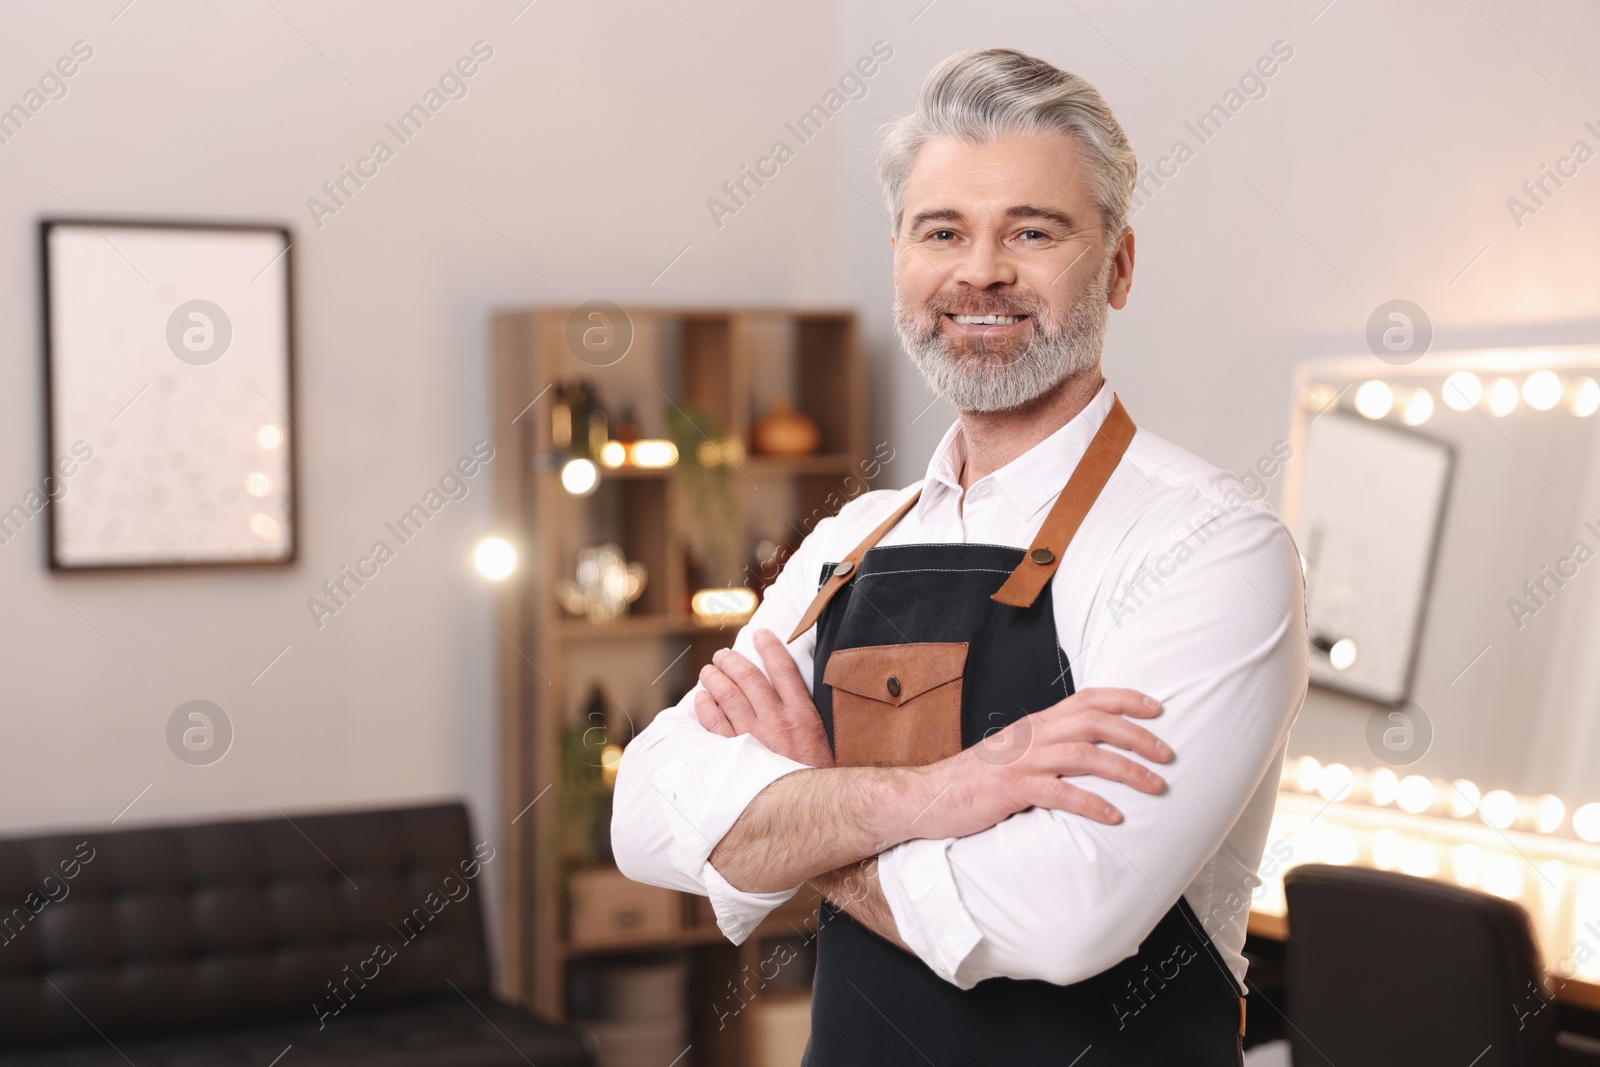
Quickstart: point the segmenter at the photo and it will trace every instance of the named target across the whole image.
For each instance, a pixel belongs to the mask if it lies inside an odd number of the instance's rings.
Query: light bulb
[[[264,425],[258,431],[256,438],[259,446],[266,449],[275,448],[282,442],[282,432],[274,425]]]
[[[1403,810],[1413,814],[1420,814],[1427,811],[1433,802],[1434,788],[1430,779],[1421,775],[1408,775],[1400,780],[1397,792],[1397,804]]]
[[[1572,819],[1573,830],[1582,840],[1592,843],[1600,843],[1600,802],[1591,802],[1583,805],[1574,812]]]
[[[1522,397],[1534,410],[1545,411],[1550,410],[1560,401],[1563,391],[1563,386],[1559,377],[1552,371],[1547,369],[1534,372],[1524,381],[1521,392]]]
[[[624,443],[614,440],[607,440],[599,451],[599,457],[602,464],[609,468],[616,468],[622,466],[627,461],[627,447]]]
[[[1561,827],[1565,817],[1565,808],[1563,803],[1557,796],[1546,794],[1539,797],[1535,803],[1535,829],[1542,833],[1552,833]]]
[[[1514,411],[1519,399],[1519,392],[1514,382],[1504,377],[1492,381],[1487,389],[1486,399],[1489,412],[1496,417],[1503,417]]]
[[[593,492],[599,484],[599,469],[593,461],[585,458],[574,458],[567,461],[561,469],[560,477],[564,489],[573,496],[586,496]]]
[[[1416,389],[1405,404],[1401,415],[1402,421],[1408,425],[1414,426],[1423,424],[1432,416],[1434,409],[1434,402],[1430,392],[1426,389]]]
[[[1338,394],[1329,384],[1315,383],[1308,387],[1305,394],[1305,405],[1308,409],[1319,413],[1325,410],[1337,400]]]
[[[1357,657],[1357,647],[1354,641],[1348,638],[1342,638],[1333,644],[1328,653],[1330,664],[1336,669],[1342,671],[1353,665]]]
[[[517,554],[515,548],[506,540],[496,537],[489,537],[479,542],[474,551],[474,563],[478,571],[484,576],[492,580],[502,580],[514,572],[517,564]]]
[[[258,537],[264,540],[274,540],[279,537],[281,530],[279,523],[272,517],[264,513],[258,512],[252,515],[249,523],[251,531]]]
[[[1366,418],[1376,420],[1385,417],[1392,409],[1394,400],[1393,391],[1387,383],[1377,380],[1370,380],[1362,385],[1356,392],[1355,405],[1358,412]]]
[[[1481,799],[1481,791],[1475,783],[1466,779],[1458,779],[1453,782],[1450,798],[1450,806],[1451,814],[1458,818],[1464,818],[1476,812]]]
[[[1485,823],[1497,829],[1506,829],[1512,825],[1517,816],[1518,804],[1516,797],[1507,790],[1493,790],[1484,796],[1479,806],[1479,811]]]
[[[1587,417],[1600,408],[1600,384],[1590,377],[1581,377],[1571,384],[1571,407],[1574,414],[1580,417]]]
[[[1372,773],[1370,783],[1372,803],[1377,806],[1386,806],[1394,802],[1397,795],[1399,779],[1393,770],[1386,767],[1377,770]]]
[[[270,481],[266,475],[256,471],[248,476],[245,483],[247,491],[254,497],[262,497],[267,495],[270,490]]]
[[[1320,777],[1321,769],[1321,764],[1315,757],[1303,756],[1296,763],[1296,787],[1301,792],[1309,793],[1315,790]]]
[[[1348,796],[1353,786],[1354,778],[1352,771],[1348,766],[1338,763],[1332,763],[1323,767],[1318,777],[1317,791],[1325,800],[1336,801]]]
[[[1447,376],[1441,389],[1441,395],[1446,405],[1457,411],[1466,411],[1476,406],[1482,398],[1483,386],[1477,376],[1467,371],[1459,371]]]

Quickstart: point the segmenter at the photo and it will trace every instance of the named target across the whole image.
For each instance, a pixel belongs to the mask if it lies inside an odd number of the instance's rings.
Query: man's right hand
[[[1162,764],[1174,755],[1166,744],[1130,718],[1151,718],[1161,713],[1160,703],[1132,689],[1092,688],[1073,694],[1049,708],[1025,716],[952,757],[917,769],[924,801],[912,821],[910,837],[934,839],[965,836],[988,829],[1013,814],[1034,807],[1069,811],[1101,823],[1116,824],[1122,813],[1097,795],[1060,778],[1087,775],[1124,783],[1145,793],[1160,793],[1166,781],[1141,764],[1102,746],[1114,746]]]

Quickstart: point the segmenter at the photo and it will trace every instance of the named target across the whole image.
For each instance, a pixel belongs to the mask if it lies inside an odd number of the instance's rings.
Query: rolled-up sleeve
[[[1307,674],[1303,576],[1292,540],[1277,518],[1265,509],[1250,508],[1222,517],[1190,537],[1191,548],[1137,611],[1107,607],[1081,663],[1072,665],[1077,688],[1128,686],[1163,701],[1163,714],[1143,723],[1173,747],[1174,760],[1156,768],[1169,785],[1155,796],[1100,778],[1074,780],[1119,808],[1124,821],[1110,827],[1070,812],[1030,808],[981,833],[958,839],[914,840],[887,850],[880,858],[879,880],[903,941],[935,972],[963,989],[994,975],[1071,984],[1099,973],[1131,955],[1221,846],[1273,764],[1304,698]]]
[[[709,856],[750,802],[774,780],[807,766],[770,750],[749,734],[730,739],[704,729],[694,712],[694,697],[703,687],[698,683],[678,704],[663,711],[625,747],[617,774],[611,830],[613,851],[620,872],[635,880],[708,897],[720,929],[733,943],[741,943],[770,911],[793,896],[800,886],[766,894],[738,891],[709,861]],[[739,631],[731,645],[766,672],[753,641],[754,631],[765,627],[786,640],[811,601],[833,521],[825,518],[787,562],[750,620]],[[803,677],[811,685],[814,628],[788,647]]]

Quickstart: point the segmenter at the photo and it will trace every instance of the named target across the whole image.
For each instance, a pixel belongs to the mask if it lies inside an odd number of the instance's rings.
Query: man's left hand
[[[750,733],[770,750],[812,767],[834,767],[833,753],[818,712],[795,663],[778,637],[769,630],[757,629],[752,637],[772,682],[745,656],[729,648],[714,653],[713,663],[701,669],[699,678],[705,689],[696,695],[694,711],[707,730],[729,737]]]

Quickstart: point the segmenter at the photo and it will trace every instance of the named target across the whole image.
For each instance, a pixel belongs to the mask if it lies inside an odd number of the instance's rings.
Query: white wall
[[[487,613],[493,596],[467,569],[468,548],[492,523],[483,480],[319,633],[304,600],[488,429],[486,323],[492,308],[541,302],[846,303],[862,310],[873,367],[876,432],[903,456],[890,478],[912,480],[951,415],[925,392],[892,343],[886,233],[872,170],[871,128],[906,107],[914,83],[939,57],[976,43],[1019,45],[1101,85],[1147,161],[1158,156],[1277,39],[1295,56],[1136,216],[1139,258],[1132,306],[1114,317],[1106,366],[1139,422],[1221,464],[1240,469],[1284,437],[1293,359],[1359,350],[1368,312],[1392,296],[1417,300],[1435,318],[1439,347],[1588,338],[1596,326],[1600,169],[1588,168],[1519,231],[1503,202],[1580,135],[1597,76],[1586,53],[1600,15],[1575,1],[1530,11],[1501,0],[1476,5],[1517,47],[1467,4],[1333,3],[1231,5],[972,2],[744,5],[728,0],[578,4],[308,4],[107,3],[10,5],[0,35],[0,102],[9,104],[78,39],[95,55],[0,153],[0,500],[20,500],[43,468],[34,221],[43,214],[285,220],[296,230],[303,549],[295,567],[270,571],[51,575],[43,569],[42,523],[0,550],[0,658],[6,742],[0,749],[0,828],[106,822],[149,784],[123,823],[270,809],[262,794],[287,810],[465,793],[492,826],[495,635],[446,580]],[[480,38],[495,57],[345,208],[316,229],[304,204]],[[718,229],[705,204],[880,38],[895,49],[867,91]],[[199,696],[224,706],[238,729],[233,752],[209,769],[182,765],[165,749],[163,726],[175,705]]]
[[[778,10],[752,20],[734,2],[679,3],[699,31],[665,3],[535,4],[515,19],[523,3],[216,4],[112,0],[104,4],[11,4],[0,18],[0,100],[9,105],[79,39],[94,55],[0,153],[0,501],[20,501],[44,470],[35,220],[44,215],[283,221],[295,230],[302,557],[292,568],[53,575],[45,570],[42,520],[0,550],[0,831],[107,823],[149,785],[118,825],[225,814],[304,810],[466,794],[482,831],[496,835],[495,661],[506,649],[478,611],[493,615],[493,592],[469,570],[470,546],[493,525],[489,476],[514,460],[504,455],[319,632],[304,603],[326,578],[359,555],[477,439],[490,438],[487,323],[494,308],[606,298],[623,303],[827,303],[841,299],[832,138],[807,146],[760,195],[759,207],[713,227],[705,201],[836,77],[830,9]],[[479,39],[495,49],[461,100],[449,102],[339,213],[315,227],[305,203]],[[169,713],[193,697],[222,705],[238,732],[230,754],[209,768],[179,763],[163,740]]]

